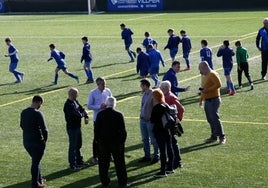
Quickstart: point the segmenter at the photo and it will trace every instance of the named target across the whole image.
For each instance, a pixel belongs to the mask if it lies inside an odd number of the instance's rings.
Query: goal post
[[[91,0],[89,0],[87,1],[88,5],[88,13],[90,16],[91,12]]]

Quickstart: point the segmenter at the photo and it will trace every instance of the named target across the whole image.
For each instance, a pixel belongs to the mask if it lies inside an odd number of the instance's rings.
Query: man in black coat
[[[74,171],[78,171],[83,167],[87,166],[88,164],[84,162],[80,150],[82,146],[82,139],[81,124],[81,120],[84,116],[86,125],[88,122],[88,117],[87,113],[84,108],[80,105],[77,99],[79,93],[77,88],[71,88],[68,92],[68,98],[65,103],[64,106],[63,110],[65,115],[67,134],[68,134],[69,141],[68,162],[69,160],[70,169]]]
[[[20,125],[23,131],[23,144],[26,150],[31,157],[32,161],[31,169],[32,181],[31,188],[41,188],[45,187],[45,179],[42,178],[41,173],[41,167],[40,163],[44,153],[48,136],[48,132],[43,115],[39,110],[39,109],[43,103],[43,99],[41,96],[37,95],[33,97],[31,106],[25,109],[21,112]]]
[[[95,133],[95,137],[98,143],[99,165],[99,174],[101,182],[104,186],[108,186],[110,183],[110,179],[108,176],[108,172],[110,163],[111,155],[113,156],[116,171],[118,180],[119,187],[128,187],[127,180],[127,175],[124,155],[126,136],[127,138],[127,131],[126,133],[124,118],[122,114],[114,109],[117,100],[113,97],[108,97],[106,101],[106,109],[98,113],[96,120]]]

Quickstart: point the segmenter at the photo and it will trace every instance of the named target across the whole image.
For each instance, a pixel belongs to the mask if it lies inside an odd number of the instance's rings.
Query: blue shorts
[[[90,67],[92,61],[85,61],[84,64],[85,67]]]
[[[171,58],[175,58],[175,57],[178,52],[178,48],[172,48],[174,49],[170,49],[170,56]]]
[[[187,60],[189,56],[189,52],[183,52],[183,58],[187,58]]]
[[[9,67],[9,71],[12,72],[17,68],[18,63],[10,63]]]
[[[232,67],[228,68],[224,68],[224,74],[225,76],[229,76],[231,74],[232,68]]]
[[[125,44],[125,49],[128,50],[130,48],[131,44]]]
[[[65,71],[67,69],[66,65],[60,65],[62,66],[57,66],[57,70],[58,69]]]
[[[159,73],[159,66],[157,67],[152,67],[149,69],[150,75],[157,74]]]

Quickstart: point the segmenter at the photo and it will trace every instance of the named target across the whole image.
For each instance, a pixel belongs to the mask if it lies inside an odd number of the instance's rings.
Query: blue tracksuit
[[[180,92],[184,92],[186,91],[185,88],[180,88],[178,85],[178,80],[176,74],[176,73],[171,67],[164,75],[162,80],[164,81],[168,80],[171,84],[171,92],[177,96],[178,96],[179,91]]]
[[[184,58],[188,58],[190,52],[192,47],[191,46],[191,41],[189,37],[187,36],[183,36],[181,40],[182,44],[183,56]]]
[[[89,62],[93,59],[92,58],[90,51],[90,44],[89,43],[85,43],[83,47],[81,59],[81,63],[84,59],[85,62]]]
[[[157,45],[157,42],[153,39],[150,37],[144,39],[142,44],[145,49],[146,47],[146,52],[148,52],[148,45],[150,44],[154,46]]]
[[[148,54],[144,52],[140,52],[138,56],[137,57],[137,65],[136,67],[137,73],[140,72],[140,76],[147,76],[148,72],[149,74],[150,63],[150,59],[149,54]]]
[[[177,36],[173,34],[173,35],[170,36],[168,40],[168,42],[164,49],[169,49],[170,51],[170,56],[171,58],[175,58],[176,55],[178,51],[178,46],[181,41],[180,37]]]

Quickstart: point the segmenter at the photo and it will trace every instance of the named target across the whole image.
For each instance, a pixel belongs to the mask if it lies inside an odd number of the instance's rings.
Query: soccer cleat
[[[53,85],[57,85],[57,82],[53,82],[55,81],[51,82]]]
[[[13,83],[21,83],[21,80],[17,80]]]
[[[232,91],[228,88],[226,90],[227,95],[228,94]]]
[[[226,142],[226,138],[224,136],[223,138],[219,138],[219,144],[225,144]]]
[[[266,76],[264,76],[263,75],[262,80],[266,80]]]
[[[136,53],[134,51],[133,54],[134,58],[136,58]]]
[[[78,85],[79,83],[79,77],[75,78],[77,82]]]
[[[130,62],[135,62],[135,60],[133,59],[128,62],[132,63]]]
[[[166,172],[160,172],[156,174],[153,176],[156,178],[162,178],[167,177],[167,176]]]
[[[23,73],[19,76],[21,77],[21,81],[25,80],[24,79],[25,73]]]
[[[254,88],[253,83],[251,83],[251,89],[249,90],[253,90]]]

